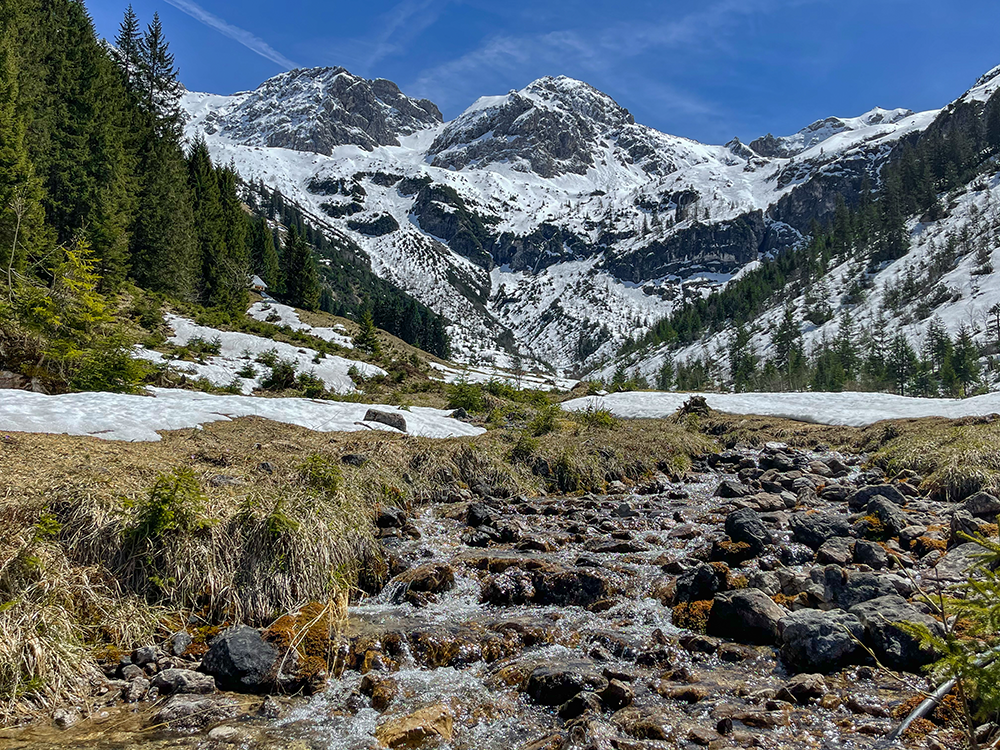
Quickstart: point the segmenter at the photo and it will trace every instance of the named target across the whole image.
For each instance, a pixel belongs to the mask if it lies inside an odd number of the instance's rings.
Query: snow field
[[[704,396],[710,408],[732,414],[769,416],[819,424],[863,427],[882,420],[932,417],[957,418],[1000,413],[1000,393],[992,393],[966,399],[937,399],[906,397],[891,394],[850,392],[834,393],[744,393],[738,394],[647,392],[622,392],[603,396],[589,396],[567,401],[562,404],[563,409],[576,412],[603,409],[620,418],[662,418],[672,414],[693,396]]]

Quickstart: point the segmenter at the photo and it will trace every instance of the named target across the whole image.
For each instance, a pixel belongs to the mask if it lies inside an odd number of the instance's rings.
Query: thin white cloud
[[[216,16],[190,0],[164,0],[169,4],[185,13],[205,25],[212,28],[246,47],[255,53],[271,61],[287,70],[300,67],[297,63],[284,56],[264,41],[247,30],[235,26]]]

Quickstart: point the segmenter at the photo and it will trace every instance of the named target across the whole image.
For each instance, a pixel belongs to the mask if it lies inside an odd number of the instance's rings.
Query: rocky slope
[[[895,144],[926,129],[939,113],[875,109],[858,117],[823,119],[790,136],[709,146],[644,127],[613,99],[582,82],[563,77],[544,78],[503,96],[482,98],[452,122],[444,124],[432,103],[406,98],[391,82],[362,80],[340,69],[293,71],[265,82],[254,92],[225,97],[186,93],[187,134],[205,136],[216,159],[234,162],[243,176],[278,188],[346,233],[369,254],[373,269],[450,318],[459,356],[508,364],[514,351],[578,372],[613,355],[622,342],[643,332],[687,295],[704,293],[759,259],[794,245],[814,222],[830,219],[838,194],[853,204],[865,179],[877,184],[879,167]]]

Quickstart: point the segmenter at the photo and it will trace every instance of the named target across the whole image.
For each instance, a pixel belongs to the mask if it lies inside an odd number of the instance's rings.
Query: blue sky
[[[369,0],[359,3],[316,0],[132,0],[144,24],[158,10],[185,83],[190,89],[226,93],[249,89],[291,66],[341,65],[359,75],[392,79],[409,95],[431,98],[450,119],[481,95],[503,94],[544,75],[564,74],[587,81],[630,109],[637,121],[674,134],[719,144],[738,134],[744,141],[765,133],[787,134],[828,115],[853,116],[874,107],[939,108],[962,93],[985,71],[1000,64],[1000,4],[994,0],[741,0],[690,2],[638,0]],[[113,37],[127,1],[89,0],[88,6],[100,34]]]

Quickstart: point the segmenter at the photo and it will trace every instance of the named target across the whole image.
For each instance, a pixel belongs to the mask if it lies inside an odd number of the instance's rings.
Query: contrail
[[[257,54],[281,66],[287,70],[299,67],[295,62],[282,55],[265,42],[248,31],[233,25],[214,15],[190,0],[164,0],[169,4],[194,18],[205,25],[210,27],[241,44]]]

